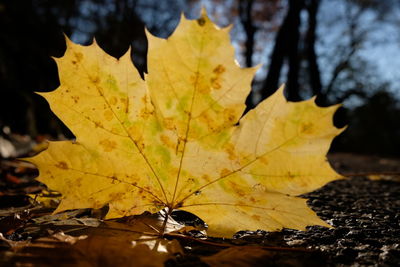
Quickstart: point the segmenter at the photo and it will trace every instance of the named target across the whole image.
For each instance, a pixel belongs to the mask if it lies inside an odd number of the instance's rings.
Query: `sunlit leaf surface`
[[[316,189],[340,176],[332,170],[325,156],[332,140],[341,131],[333,126],[332,117],[337,107],[322,108],[315,105],[314,99],[296,103],[287,102],[281,89],[242,117],[250,87],[256,68],[240,68],[234,60],[234,50],[230,43],[228,28],[220,29],[213,24],[204,13],[198,20],[190,21],[182,17],[180,24],[169,39],[160,39],[149,34],[148,73],[143,81],[132,64],[129,51],[118,60],[108,55],[95,43],[88,46],[80,46],[67,39],[67,49],[64,56],[56,59],[61,85],[56,91],[42,94],[54,112],[76,136],[76,141],[50,142],[48,149],[29,160],[38,166],[40,173],[39,180],[49,187],[62,193],[63,197],[57,211],[82,208],[99,208],[109,204],[108,218],[139,214],[145,211],[156,212],[164,208],[185,210],[196,214],[209,225],[209,234],[217,236],[229,236],[240,230],[278,230],[284,227],[298,229],[314,224],[327,226],[306,204],[306,200],[297,196]]]

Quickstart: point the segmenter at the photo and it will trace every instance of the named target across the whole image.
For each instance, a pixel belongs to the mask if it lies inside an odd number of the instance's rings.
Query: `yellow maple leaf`
[[[48,149],[29,160],[39,168],[40,174],[38,179],[49,187],[62,193],[62,200],[56,211],[80,208],[98,208],[109,204],[108,218],[139,214],[145,211],[156,212],[166,207],[169,212],[176,208],[195,213],[209,225],[209,235],[229,236],[240,230],[278,230],[282,228],[304,229],[308,225],[326,225],[306,204],[306,200],[297,196],[314,190],[340,177],[330,166],[325,157],[332,139],[342,131],[333,126],[332,117],[338,106],[323,108],[316,106],[313,99],[296,103],[286,101],[282,88],[241,118],[256,68],[240,68],[234,60],[234,50],[230,43],[229,28],[218,29],[203,12],[199,19],[192,21],[183,18],[173,35],[166,40],[147,34],[149,40],[148,73],[143,81],[133,66],[129,51],[118,60],[106,54],[95,42],[89,46],[80,46],[67,39],[67,49],[63,57],[55,59],[59,70],[60,87],[51,93],[42,93],[54,112],[76,136],[76,141],[50,142]]]

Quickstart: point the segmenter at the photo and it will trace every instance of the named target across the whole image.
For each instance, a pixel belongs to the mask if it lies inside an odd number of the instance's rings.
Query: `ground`
[[[100,222],[101,211],[82,210],[69,212],[57,217],[51,214],[51,203],[47,203],[46,208],[33,203],[27,194],[38,192],[45,188],[31,178],[36,175],[36,171],[16,161],[2,160],[1,165],[0,196],[0,264],[14,266],[51,266],[55,264],[63,266],[74,265],[85,266],[102,265],[129,265],[134,262],[140,266],[159,266],[165,261],[167,266],[219,266],[223,265],[250,266],[258,265],[279,266],[395,266],[400,260],[400,159],[342,153],[328,155],[332,166],[347,177],[345,179],[333,182],[314,192],[304,195],[309,199],[308,204],[316,211],[319,216],[333,226],[333,228],[311,227],[305,232],[286,229],[280,232],[248,231],[239,232],[233,239],[223,239],[205,238],[201,232],[191,231],[189,227],[185,228],[189,234],[167,234],[165,240],[153,239],[164,252],[160,253],[149,250],[147,246],[127,246],[131,240],[136,240],[154,223],[153,228],[159,228],[151,214],[146,219],[128,218],[118,221]],[[176,222],[193,224],[194,218],[187,214],[177,213],[173,216]],[[173,230],[175,221],[168,226]]]

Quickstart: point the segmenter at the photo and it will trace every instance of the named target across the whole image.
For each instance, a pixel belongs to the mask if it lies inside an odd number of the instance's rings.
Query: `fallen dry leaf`
[[[79,258],[79,262],[98,263],[102,266],[164,266],[164,262],[169,259],[173,259],[178,254],[183,254],[183,250],[177,240],[167,240],[160,237],[159,232],[155,231],[148,225],[148,221],[142,221],[139,217],[136,222],[128,227],[125,223],[107,222],[102,227],[89,229],[87,238],[78,241],[73,245],[74,249],[78,251],[80,255],[84,255],[84,257]]]
[[[76,136],[76,141],[50,142],[47,150],[28,160],[38,166],[40,173],[39,180],[63,195],[57,212],[69,209],[109,207],[108,219],[150,211],[154,213],[165,208],[169,214],[176,208],[194,213],[209,225],[208,234],[228,237],[240,230],[279,230],[283,227],[304,230],[307,225],[329,226],[307,207],[306,200],[297,196],[314,190],[340,177],[330,166],[325,157],[333,138],[342,131],[333,126],[332,117],[338,106],[323,108],[316,106],[313,99],[295,103],[286,101],[282,88],[244,116],[245,103],[256,68],[240,68],[234,60],[234,50],[230,43],[229,28],[218,29],[204,13],[199,19],[192,21],[183,18],[176,30],[167,40],[149,35],[148,72],[143,80],[132,64],[129,51],[118,60],[106,54],[95,42],[89,46],[80,46],[67,39],[67,49],[63,57],[55,59],[58,66],[61,86],[51,93],[42,93],[54,112]]]
[[[211,267],[216,266],[235,266],[239,267],[262,266],[268,266],[268,264],[271,264],[271,260],[275,253],[261,248],[255,247],[229,247],[231,248],[224,249],[217,253],[213,255],[209,256],[201,257],[201,260],[206,263]]]
[[[89,236],[85,235],[77,236],[73,236],[66,234],[63,232],[59,232],[55,233],[51,236],[58,240],[62,242],[64,242],[68,243],[72,245],[76,243],[77,241],[86,239]]]
[[[161,224],[164,222],[156,215],[150,215],[146,214],[132,218],[128,221],[121,223],[114,221],[107,221],[96,227],[89,227],[81,228],[77,227],[68,229],[69,234],[59,231],[52,233],[49,230],[50,236],[41,237],[32,241],[17,242],[6,239],[0,234],[0,240],[8,243],[12,250],[0,253],[0,264],[6,266],[22,266],[26,263],[36,266],[155,266],[153,267],[163,266],[166,260],[175,258],[178,254],[183,255],[183,250],[178,241],[160,238]],[[183,227],[170,218],[167,222],[165,229],[166,232],[172,232]]]

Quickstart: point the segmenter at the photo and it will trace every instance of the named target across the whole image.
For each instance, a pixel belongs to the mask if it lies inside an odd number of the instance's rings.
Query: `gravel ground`
[[[284,230],[281,234],[288,245],[306,247],[316,249],[324,252],[330,256],[329,263],[338,266],[400,266],[400,183],[393,181],[372,181],[366,178],[359,177],[332,182],[319,190],[306,195],[309,200],[309,204],[317,213],[322,218],[335,227],[333,230],[321,227],[311,227],[308,231],[304,232],[289,230]]]

